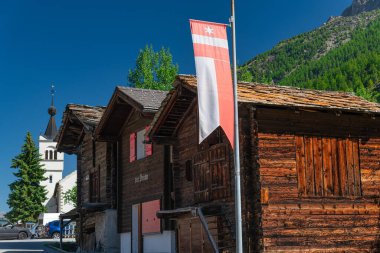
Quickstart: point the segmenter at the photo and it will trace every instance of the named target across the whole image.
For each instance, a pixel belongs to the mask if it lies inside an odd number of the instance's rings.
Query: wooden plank
[[[314,196],[315,194],[315,179],[314,170],[313,151],[313,147],[312,138],[308,137],[304,137],[305,143],[305,148],[306,166],[305,170],[306,180],[306,192],[308,196]]]
[[[182,219],[180,225],[180,233],[179,237],[181,242],[181,246],[179,249],[181,253],[184,253],[191,252],[191,222],[190,218],[189,220]]]
[[[323,141],[323,158],[324,188],[324,196],[332,196],[334,192],[333,189],[333,182],[332,161],[332,157],[331,142],[330,138],[323,138],[322,143]]]
[[[350,196],[354,196],[355,194],[355,189],[354,172],[354,168],[353,149],[353,144],[351,140],[347,138],[345,141],[346,150],[346,154],[347,172],[347,177],[348,195]]]
[[[223,198],[229,196],[230,192],[228,188],[229,184],[229,168],[230,170],[228,147],[224,144],[220,144],[212,147],[209,151],[209,168],[211,172],[210,191],[211,196],[210,196],[213,200]]]
[[[332,159],[332,163],[333,181],[333,190],[334,196],[341,196],[340,181],[339,177],[338,158],[338,154],[337,156],[338,151],[337,140],[336,138],[332,138],[331,141]]]
[[[355,196],[361,196],[361,179],[360,166],[359,147],[359,142],[356,138],[352,140],[353,144],[353,163],[354,169],[353,167],[354,177],[354,183],[355,181],[354,188],[354,192]]]
[[[338,139],[337,142],[337,146],[338,164],[339,176],[340,186],[340,190],[341,196],[347,196],[348,192],[347,185],[347,172],[346,155],[346,151],[345,146],[344,139]]]
[[[296,136],[296,163],[298,179],[298,185],[299,195],[301,196],[305,196],[306,194],[306,177],[305,170],[306,166],[305,153],[304,136]]]
[[[203,229],[200,222],[199,223],[198,219],[192,219],[191,222],[191,252],[202,252],[203,244],[204,244],[201,231]]]
[[[269,189],[267,187],[263,187],[261,190],[261,204],[268,204],[269,200]]]
[[[322,157],[322,138],[318,137],[314,137],[312,138],[313,150],[314,168],[315,174],[315,195],[318,196],[323,196],[324,180],[323,176]]]

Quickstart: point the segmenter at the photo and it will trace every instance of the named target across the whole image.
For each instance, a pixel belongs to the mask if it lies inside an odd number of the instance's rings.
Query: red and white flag
[[[190,20],[195,59],[198,88],[199,126],[199,144],[205,139],[219,126],[223,129],[233,148],[234,146],[234,107],[233,88],[230,63],[227,35],[226,26],[227,25],[194,20]]]

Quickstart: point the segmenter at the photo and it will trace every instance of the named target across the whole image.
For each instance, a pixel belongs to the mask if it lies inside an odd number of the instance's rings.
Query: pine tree
[[[21,153],[12,160],[11,168],[15,169],[18,171],[13,173],[18,179],[9,185],[11,192],[9,195],[7,203],[11,210],[5,215],[11,222],[17,222],[21,221],[23,223],[30,221],[37,221],[38,215],[46,211],[46,209],[43,203],[47,198],[46,196],[47,192],[44,186],[41,186],[40,182],[45,181],[43,165],[41,165],[41,158],[38,150],[34,142],[30,133],[28,132],[25,139],[25,143],[23,144]]]

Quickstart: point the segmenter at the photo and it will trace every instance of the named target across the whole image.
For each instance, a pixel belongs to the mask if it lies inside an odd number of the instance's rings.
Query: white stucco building
[[[54,196],[56,200],[57,204],[57,210],[55,210],[59,213],[66,213],[70,211],[76,207],[71,203],[65,203],[63,196],[65,192],[66,192],[72,189],[76,186],[77,182],[77,172],[76,170],[71,173],[62,179],[58,182],[57,183],[55,187]]]

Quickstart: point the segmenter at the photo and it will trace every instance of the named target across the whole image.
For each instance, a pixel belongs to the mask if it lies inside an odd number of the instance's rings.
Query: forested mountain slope
[[[380,101],[379,91],[380,81],[380,10],[376,10],[369,12],[364,12],[354,16],[340,17],[334,17],[321,27],[315,30],[295,37],[280,43],[271,50],[254,58],[239,68],[239,79],[243,81],[251,81],[326,90],[335,90],[352,91],[365,98],[374,101]]]

